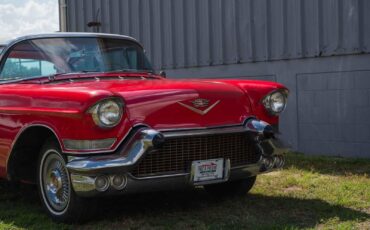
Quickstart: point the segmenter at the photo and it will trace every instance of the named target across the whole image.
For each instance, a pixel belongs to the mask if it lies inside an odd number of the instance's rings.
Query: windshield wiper
[[[55,80],[55,77],[62,76],[71,75],[85,73],[99,73],[99,71],[98,71],[82,70],[81,71],[73,72],[63,72],[50,75],[46,76],[47,77],[52,81]]]
[[[116,70],[112,70],[105,72],[107,73],[122,72],[131,72],[138,73],[142,72],[149,73],[154,73],[154,71],[153,70],[141,69],[118,69]]]

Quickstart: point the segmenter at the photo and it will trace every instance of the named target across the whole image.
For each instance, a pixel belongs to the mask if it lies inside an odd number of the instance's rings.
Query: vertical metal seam
[[[306,57],[306,47],[305,30],[305,24],[306,20],[305,18],[306,16],[304,6],[304,1],[302,0],[300,0],[300,4],[301,18],[301,47],[302,57]]]
[[[161,0],[158,2],[160,11],[158,15],[159,17],[159,32],[160,40],[159,38],[160,48],[160,69],[163,69],[165,65],[164,59],[165,53],[164,35],[163,17],[162,15],[163,13],[163,3]]]
[[[74,8],[75,6],[74,11],[74,16],[73,14],[75,22],[75,26],[74,30],[76,31],[80,31],[79,29],[78,18],[77,14],[78,8],[77,10],[78,6],[77,8],[77,2],[74,2]]]
[[[325,52],[325,50],[323,38],[324,31],[323,18],[323,1],[321,0],[317,0],[318,2],[317,6],[318,8],[318,27],[319,25],[318,32],[318,39],[319,45],[318,43],[319,52],[319,56],[321,56],[321,54]]]
[[[219,60],[220,62],[220,64],[225,64],[225,60],[227,59],[225,56],[225,48],[226,48],[224,43],[225,43],[223,34],[225,30],[225,19],[225,11],[223,5],[224,1],[222,0],[220,0],[220,5],[219,5],[221,13],[220,14],[220,19],[221,21],[220,26],[221,24],[220,33],[220,43],[221,41],[220,58],[223,60]]]
[[[113,23],[111,22],[115,21],[113,19],[113,10],[111,6],[111,1],[109,0],[107,2],[108,10],[108,14],[109,22],[108,26],[109,28],[109,32],[112,33],[113,31]]]
[[[282,22],[283,30],[283,35],[282,33],[283,39],[283,51],[282,55],[283,59],[289,58],[287,57],[291,55],[288,54],[288,27],[287,22],[288,24],[287,15],[287,0],[283,0],[282,12],[283,18],[283,24]]]
[[[357,0],[358,2],[359,9],[358,12],[358,20],[359,24],[358,25],[358,30],[359,36],[358,34],[359,41],[359,45],[358,47],[360,52],[365,52],[364,41],[364,34],[363,30],[365,29],[364,26],[364,12],[365,10],[363,5],[363,1],[361,0]]]
[[[239,30],[239,23],[237,9],[239,8],[237,7],[238,3],[237,0],[233,0],[233,6],[234,26],[234,37],[235,49],[235,53],[234,62],[236,63],[240,63],[240,47]]]
[[[118,19],[118,23],[119,33],[122,34],[124,33],[124,29],[123,25],[124,26],[122,13],[119,12],[123,12],[123,5],[121,0],[118,1],[118,6],[117,6],[119,10]]]
[[[254,0],[249,0],[250,5],[249,9],[250,19],[250,43],[251,57],[251,61],[255,61],[256,50],[255,49],[255,32],[254,15]]]
[[[127,7],[128,11],[127,11],[128,13],[127,18],[129,19],[129,23],[127,24],[128,26],[127,30],[129,35],[132,36],[132,27],[130,22],[131,20],[131,14],[132,16],[131,12],[131,8],[132,4],[130,4],[131,0],[128,0],[127,3]]]
[[[65,11],[65,30],[67,31],[63,31],[61,32],[66,32],[70,30],[70,25],[71,21],[70,23],[71,20],[69,18],[69,10],[70,12],[68,5],[69,7],[69,1],[71,0],[65,0],[65,6],[66,4]]]
[[[209,0],[205,0],[201,2],[204,4],[202,9],[203,9],[202,14],[198,11],[198,22],[201,17],[203,20],[203,27],[199,26],[199,30],[198,32],[200,36],[199,39],[199,53],[198,51],[199,57],[199,66],[205,66],[209,65],[209,49],[210,41],[211,37],[209,33],[209,4],[208,6]]]
[[[150,47],[150,54],[151,62],[154,63],[154,57],[155,59],[154,52],[154,27],[153,23],[154,23],[152,19],[153,17],[153,5],[152,0],[148,0],[149,8],[149,25]]]
[[[100,3],[100,8],[101,26],[99,27],[97,27],[98,32],[104,32],[105,23],[104,18],[105,20],[105,12],[104,7],[103,0],[101,0]]]
[[[212,20],[211,2],[213,0],[208,0],[207,4],[208,10],[208,22],[209,40],[208,44],[209,48],[209,57],[208,64],[212,66],[213,64],[213,57],[214,53],[212,48],[212,44],[214,40],[212,35],[213,35]]]
[[[138,31],[138,37],[137,39],[141,42],[143,42],[142,30],[143,24],[142,26],[143,22],[142,17],[143,13],[142,0],[137,0],[138,2],[138,28],[139,26]]]
[[[194,52],[195,60],[195,66],[201,66],[200,61],[199,46],[201,37],[200,32],[200,27],[198,21],[199,23],[199,7],[196,6],[196,0],[193,1],[194,4],[192,5],[195,9],[194,10],[194,31],[196,40],[195,43],[195,48]]]
[[[187,18],[187,13],[186,4],[186,0],[182,0],[183,18],[183,22],[184,42],[184,66],[186,67],[190,66],[188,64],[188,52],[187,45],[188,47],[187,38],[187,24],[186,26]]]
[[[94,1],[92,1],[91,6],[91,12],[90,12],[92,16],[92,20],[91,18],[92,21],[96,21],[95,16],[96,6],[96,2]],[[94,29],[92,28],[87,28],[88,31],[91,31],[91,29],[94,33]],[[86,21],[85,23],[87,23]]]
[[[270,60],[271,58],[271,49],[272,45],[271,34],[271,24],[270,20],[272,13],[271,8],[271,4],[270,0],[265,0],[266,5],[265,14],[265,21],[266,25],[265,34],[265,39],[266,43],[265,48],[265,55],[264,59],[266,60]]]
[[[171,42],[172,58],[170,66],[172,68],[177,68],[176,62],[177,64],[177,59],[176,44],[175,46],[176,42],[175,35],[176,34],[175,29],[175,16],[174,18],[175,7],[173,3],[173,1],[169,1],[171,12],[170,11],[171,32]]]
[[[87,14],[85,13],[82,14],[83,21],[79,23],[83,24],[82,25],[83,31],[86,31],[87,25],[86,26],[87,18]],[[85,0],[80,1],[82,2],[82,10],[84,13],[86,9],[85,8]]]
[[[343,22],[344,24],[343,17],[343,0],[338,0],[337,16],[338,24],[338,41],[336,51],[337,51],[341,52],[343,45],[343,35],[344,37],[343,30]]]

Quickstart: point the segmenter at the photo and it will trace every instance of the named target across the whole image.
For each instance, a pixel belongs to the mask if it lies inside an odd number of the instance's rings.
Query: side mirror
[[[159,75],[163,77],[164,78],[168,77],[167,76],[166,72],[163,70],[162,69],[159,73]]]

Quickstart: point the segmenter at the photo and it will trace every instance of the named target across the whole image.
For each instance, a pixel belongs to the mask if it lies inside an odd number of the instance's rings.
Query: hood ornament
[[[220,100],[216,101],[216,102],[209,106],[209,100],[200,98],[199,98],[190,102],[193,106],[185,104],[181,102],[179,102],[177,103],[184,107],[192,111],[201,115],[205,115],[206,114],[220,102]],[[207,109],[204,110],[203,110],[200,108],[205,108]]]
[[[195,108],[199,108],[208,107],[209,103],[209,100],[205,99],[204,99],[198,98],[200,99],[197,99],[191,102]]]

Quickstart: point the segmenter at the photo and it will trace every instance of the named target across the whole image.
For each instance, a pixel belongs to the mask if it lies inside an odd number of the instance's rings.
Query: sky
[[[59,21],[58,0],[0,0],[0,43],[19,36],[24,35],[37,33],[50,32],[54,32],[59,30]]]

